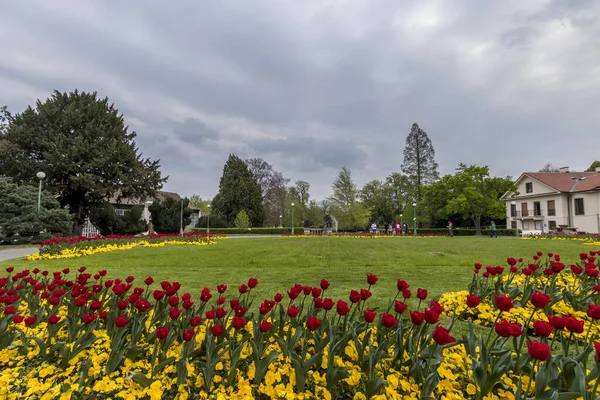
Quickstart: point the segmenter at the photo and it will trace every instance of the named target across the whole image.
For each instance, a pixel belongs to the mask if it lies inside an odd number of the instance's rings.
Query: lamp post
[[[401,221],[400,222],[400,226],[402,229],[403,223],[403,215],[401,212],[400,217]]]
[[[39,215],[41,208],[41,198],[42,182],[46,175],[44,172],[41,171],[36,174],[36,175],[39,180],[38,202],[37,209]]]
[[[413,203],[413,221],[414,225],[413,236],[416,236],[417,234],[417,226],[416,209],[416,203]]]
[[[518,237],[518,229],[516,219],[515,222],[515,237]],[[516,202],[514,201],[512,201],[511,204],[512,206],[516,206]],[[513,216],[511,215],[511,217],[515,217]],[[515,208],[516,210],[516,207]]]
[[[279,215],[280,220],[280,224],[279,227],[282,228],[282,214]]]
[[[210,204],[207,204],[208,211],[207,214],[207,234],[211,233],[210,232],[209,228],[210,226]]]
[[[291,206],[291,219],[292,225],[291,230],[291,234],[294,235],[294,207],[295,205],[292,201]]]
[[[181,199],[181,203],[180,220],[180,235],[183,236],[183,203],[183,199]]]

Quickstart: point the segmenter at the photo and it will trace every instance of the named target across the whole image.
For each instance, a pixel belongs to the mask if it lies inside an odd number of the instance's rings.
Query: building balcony
[[[511,212],[511,217],[515,219],[544,219],[544,210],[517,210],[519,211],[515,211]]]

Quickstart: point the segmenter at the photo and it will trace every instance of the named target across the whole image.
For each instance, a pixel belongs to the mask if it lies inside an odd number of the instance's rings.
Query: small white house
[[[554,231],[596,233],[600,233],[600,168],[595,172],[570,172],[567,166],[556,172],[524,172],[515,182],[517,189],[517,193],[507,192],[500,199],[506,202],[507,222],[508,227],[521,229],[524,235],[536,233]]]

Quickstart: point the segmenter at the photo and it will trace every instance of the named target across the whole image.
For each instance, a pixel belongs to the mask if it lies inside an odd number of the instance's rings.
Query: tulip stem
[[[500,318],[503,312],[502,309],[497,316],[494,322],[490,328],[490,331],[486,340],[486,348],[488,348],[492,333],[494,332],[494,328],[496,324]]]
[[[527,387],[525,391],[525,398],[527,399],[533,378],[534,372],[535,372],[535,368],[538,362],[538,360],[535,360],[530,373]]]
[[[592,390],[592,398],[595,398],[600,381],[600,377],[599,375],[596,379],[595,383]],[[597,363],[597,368],[600,368],[600,363]]]

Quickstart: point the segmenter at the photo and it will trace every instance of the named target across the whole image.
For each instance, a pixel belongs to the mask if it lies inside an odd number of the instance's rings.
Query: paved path
[[[30,248],[20,248],[4,250],[0,250],[0,261],[3,261],[17,258],[21,258],[27,255],[39,252],[37,247],[32,247]]]

